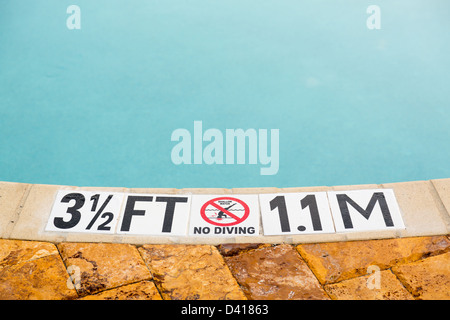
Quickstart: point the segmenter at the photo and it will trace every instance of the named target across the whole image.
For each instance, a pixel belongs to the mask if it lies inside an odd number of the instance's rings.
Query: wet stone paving
[[[161,245],[147,244],[142,246],[126,244],[66,242],[58,243],[0,239],[0,300],[129,300],[335,300],[448,300],[450,296],[450,236],[434,236],[375,240],[298,244],[225,244],[217,246],[205,245]]]

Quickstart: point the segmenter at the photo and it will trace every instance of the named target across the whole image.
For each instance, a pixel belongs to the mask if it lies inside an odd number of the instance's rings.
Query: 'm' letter
[[[362,208],[349,197],[345,194],[338,194],[337,198],[339,205],[345,228],[349,229],[353,228],[353,224],[350,216],[349,209],[347,204],[349,204],[361,214],[364,218],[369,219],[370,216],[376,204],[379,203],[384,220],[387,227],[391,227],[394,226],[390,212],[384,195],[382,192],[375,192],[369,202],[365,210]]]

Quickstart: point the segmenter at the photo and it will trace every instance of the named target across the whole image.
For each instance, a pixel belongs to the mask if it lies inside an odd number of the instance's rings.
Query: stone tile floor
[[[413,300],[450,299],[450,238],[446,236],[421,237],[309,244],[225,244],[217,246],[203,245],[148,245],[138,246],[126,244],[96,243],[56,243],[0,239],[0,300],[65,299],[102,300],[118,299],[177,300],[206,299],[254,300],[296,299],[309,300],[335,299],[340,300],[390,299]]]

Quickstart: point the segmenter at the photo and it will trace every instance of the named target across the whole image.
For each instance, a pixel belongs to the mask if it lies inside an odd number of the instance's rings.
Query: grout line
[[[399,274],[398,274],[392,270],[392,267],[388,269],[394,274],[394,275],[398,280],[400,283],[407,291],[413,298],[414,300],[418,300],[419,296],[414,295],[412,291],[412,288],[403,277],[399,276]]]
[[[221,253],[217,246],[213,246],[211,245],[219,254],[222,260],[223,265],[226,267],[229,273],[235,281],[237,285],[241,291],[244,296],[245,296],[247,300],[250,300],[251,297],[250,296],[246,294],[246,292],[243,288],[243,287],[234,274],[227,263],[225,258]],[[236,254],[237,256],[241,250]],[[255,249],[250,249],[253,250]]]
[[[307,261],[303,257],[299,251],[297,250],[296,246],[300,244],[291,244],[291,247],[292,245],[294,251],[296,252],[299,257],[305,264],[311,272],[316,279],[318,283],[324,292],[329,298],[331,300],[337,300],[332,298],[325,288],[325,284],[322,284],[313,270]]]
[[[18,205],[15,210],[14,216],[11,219],[5,231],[5,238],[10,238],[11,234],[13,233],[14,229],[16,226],[23,208],[25,204],[26,200],[27,200],[32,188],[34,187],[34,183],[27,186],[27,187],[23,194],[23,195]]]
[[[150,281],[153,283],[160,296],[162,300],[166,300],[161,292],[161,291],[154,279],[155,279],[154,275],[152,271],[148,265],[146,261],[142,255],[140,250],[137,248],[145,246],[143,245],[138,245],[140,246],[134,245],[134,246],[138,252],[139,255],[144,263],[144,264],[150,273],[151,277]]]
[[[436,207],[437,207],[441,217],[447,227],[448,231],[450,227],[450,212],[448,212],[446,207],[442,200],[436,187],[432,180],[429,180],[430,183],[432,187],[430,191],[431,194],[436,203]]]
[[[78,297],[77,299],[83,297],[76,287],[75,283],[75,279],[73,279],[68,270],[68,267],[65,260],[64,259],[59,248],[57,244],[54,243],[54,245],[55,245],[59,255],[65,268],[68,278],[69,278]],[[81,278],[80,280],[80,285],[81,283]],[[66,280],[67,282],[67,279]]]

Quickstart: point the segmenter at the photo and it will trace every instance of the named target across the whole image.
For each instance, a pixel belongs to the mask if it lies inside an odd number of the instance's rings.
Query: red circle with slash
[[[202,206],[200,212],[203,219],[207,222],[214,225],[219,226],[231,226],[236,225],[242,222],[247,219],[250,213],[250,209],[248,205],[243,201],[239,199],[231,197],[218,197],[220,198],[215,198],[208,201]],[[219,214],[225,215],[234,220],[233,222],[223,223],[217,221],[221,221],[221,219],[216,217],[216,221],[213,221],[212,218],[207,216],[206,213],[207,209],[214,211],[211,207],[216,208],[214,209],[219,210]],[[244,211],[242,216],[230,212],[230,208],[237,204],[239,204],[244,208],[239,211]],[[224,206],[215,203],[219,201],[231,201],[234,203],[230,206],[228,205]]]

